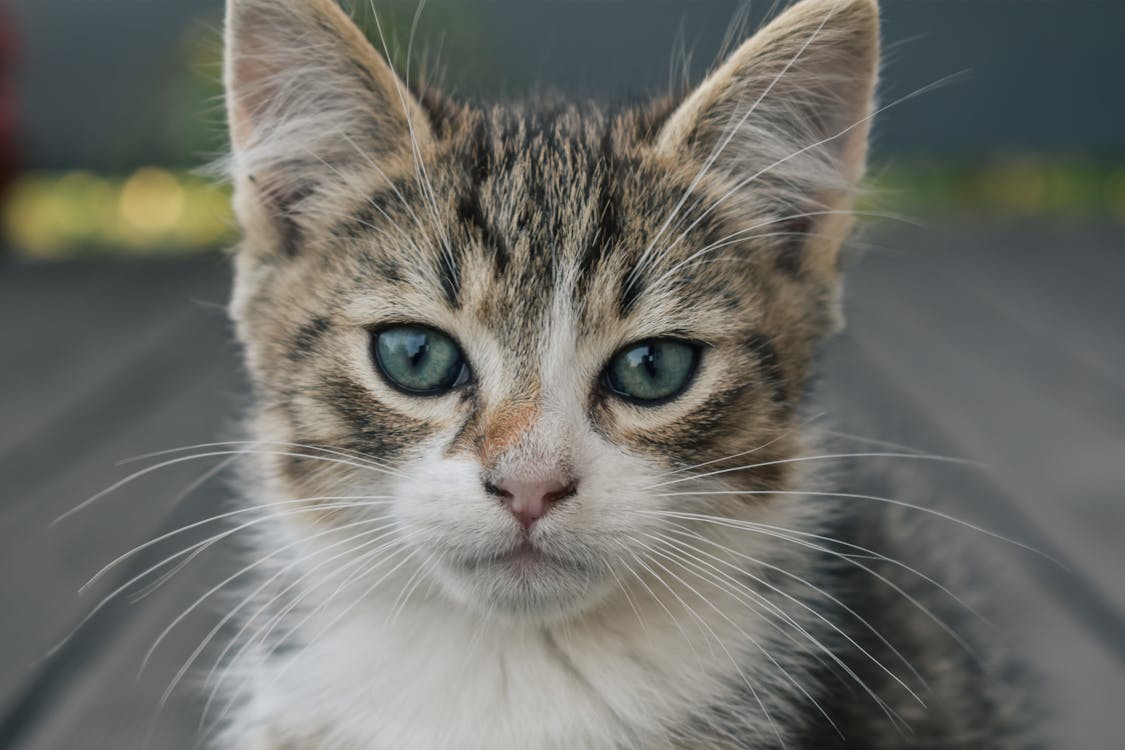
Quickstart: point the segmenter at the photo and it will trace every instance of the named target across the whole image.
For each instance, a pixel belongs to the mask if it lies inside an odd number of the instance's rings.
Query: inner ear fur
[[[879,20],[876,0],[800,0],[743,43],[689,95],[664,124],[657,138],[657,148],[670,158],[690,158],[701,167],[726,177],[735,194],[730,200],[759,204],[763,199],[782,204],[789,213],[813,213],[802,250],[803,267],[824,277],[836,277],[840,247],[852,227],[850,213],[859,180],[864,174],[879,59]]]
[[[423,108],[335,0],[228,0],[226,10],[224,76],[230,138],[232,150],[230,169],[235,186],[235,209],[248,242],[259,247],[292,249],[294,225],[301,222],[302,208],[361,171],[378,171],[389,177],[413,169],[414,157],[430,152],[434,138]]]

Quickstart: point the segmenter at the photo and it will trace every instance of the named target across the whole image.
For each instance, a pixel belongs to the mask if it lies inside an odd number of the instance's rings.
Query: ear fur
[[[224,76],[232,155],[231,169],[235,185],[235,208],[248,245],[259,254],[280,249],[295,252],[302,212],[333,188],[338,190],[355,164],[374,165],[390,176],[412,168],[415,147],[424,153],[431,147],[433,137],[424,110],[335,0],[227,0]]]
[[[839,248],[851,226],[850,211],[856,184],[864,172],[879,57],[878,8],[875,0],[800,0],[736,49],[673,113],[658,135],[657,148],[674,159],[688,156],[731,179],[735,193],[780,195],[788,212],[828,212],[812,223],[804,253],[807,268],[835,278]]]

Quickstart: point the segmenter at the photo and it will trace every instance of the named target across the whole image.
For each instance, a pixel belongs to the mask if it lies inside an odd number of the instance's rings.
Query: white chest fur
[[[301,627],[309,642],[302,648],[258,664],[245,687],[252,693],[240,710],[235,729],[239,736],[269,734],[268,748],[374,750],[504,749],[678,747],[676,736],[702,711],[721,702],[742,679],[762,687],[782,679],[763,655],[771,630],[750,608],[710,591],[707,603],[673,581],[670,587],[633,596],[632,603],[613,603],[587,619],[548,627],[510,624],[453,607],[439,596],[419,598],[388,619],[394,600],[367,602],[333,623],[340,613],[327,610]]]

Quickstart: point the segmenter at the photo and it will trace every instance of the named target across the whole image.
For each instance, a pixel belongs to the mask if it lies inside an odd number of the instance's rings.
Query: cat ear
[[[876,0],[804,0],[796,3],[735,50],[673,113],[658,134],[657,148],[677,159],[687,155],[709,171],[718,171],[733,181],[731,201],[777,201],[788,214],[820,214],[796,225],[808,234],[800,261],[807,268],[835,275],[839,247],[851,225],[849,211],[856,186],[864,171],[878,64],[878,10]]]
[[[248,244],[295,251],[303,214],[311,214],[311,206],[347,184],[349,173],[374,165],[390,176],[412,168],[415,147],[424,153],[432,144],[432,134],[424,110],[335,0],[227,0],[224,75],[237,213]]]

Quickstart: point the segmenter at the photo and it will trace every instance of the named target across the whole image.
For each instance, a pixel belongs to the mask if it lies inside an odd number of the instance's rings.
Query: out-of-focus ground
[[[1125,550],[1118,537],[1125,526],[1125,347],[1122,340],[1125,229],[1115,226],[942,226],[927,228],[881,225],[866,233],[867,252],[847,281],[849,329],[829,345],[821,366],[822,422],[844,432],[983,462],[986,469],[912,462],[919,496],[902,498],[955,514],[1035,547],[1061,563],[949,525],[950,556],[964,543],[981,547],[981,579],[997,601],[1001,634],[1039,670],[1056,748],[1120,748],[1120,696],[1125,694]],[[53,526],[52,520],[85,498],[159,458],[123,466],[117,463],[136,454],[229,437],[246,395],[222,306],[229,283],[224,259],[210,256],[186,260],[12,265],[0,277],[0,343],[6,359],[0,374],[0,470],[6,494],[0,512],[0,602],[0,745],[15,750],[140,747],[191,748],[199,736],[200,690],[209,663],[206,655],[160,708],[162,692],[232,601],[219,593],[172,629],[138,678],[143,657],[159,633],[197,598],[236,569],[230,554],[204,555],[137,604],[119,596],[47,659],[45,653],[76,626],[102,597],[156,561],[203,535],[146,550],[78,596],[75,590],[105,563],[145,540],[230,507],[224,482],[210,482],[177,503],[178,495],[214,463],[189,461],[144,476]]]

